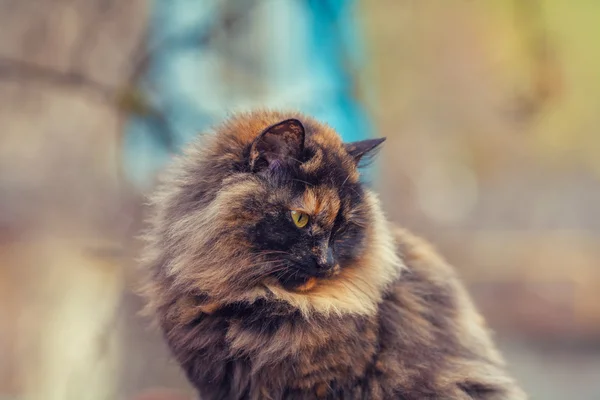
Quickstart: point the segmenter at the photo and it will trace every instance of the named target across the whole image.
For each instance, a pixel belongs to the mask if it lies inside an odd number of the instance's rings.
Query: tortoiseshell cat
[[[344,144],[333,129],[300,114],[261,111],[234,116],[195,144],[171,166],[152,200],[153,212],[143,262],[149,279],[143,292],[164,333],[169,346],[202,399],[522,399],[527,398],[507,373],[482,319],[450,267],[423,242],[404,230],[393,229],[384,217],[376,196],[359,182],[358,164],[383,142],[383,138]]]

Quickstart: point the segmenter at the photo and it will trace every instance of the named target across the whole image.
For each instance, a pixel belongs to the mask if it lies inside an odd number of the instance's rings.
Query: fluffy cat
[[[376,139],[344,144],[333,129],[299,113],[260,111],[232,116],[212,133],[204,135],[168,168],[151,200],[152,212],[142,264],[147,280],[143,292],[150,312],[156,317],[172,352],[203,399],[523,399],[527,398],[505,370],[505,366],[470,298],[452,270],[426,243],[403,230],[393,228],[384,217],[376,196],[359,181],[359,165],[372,154],[384,140]]]

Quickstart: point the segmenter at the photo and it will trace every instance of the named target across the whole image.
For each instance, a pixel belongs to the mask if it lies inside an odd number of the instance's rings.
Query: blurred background
[[[156,386],[192,393],[175,363],[170,359],[161,338],[138,313],[141,301],[130,292],[135,282],[136,234],[143,225],[143,197],[152,187],[157,170],[193,136],[208,129],[232,111],[262,106],[299,109],[331,124],[349,141],[378,135],[389,138],[376,166],[368,171],[367,179],[379,189],[387,213],[394,221],[428,238],[457,267],[494,331],[514,374],[534,399],[600,399],[600,47],[600,2],[551,0],[322,0],[0,0],[0,373],[0,399],[91,400],[109,399],[168,398]]]

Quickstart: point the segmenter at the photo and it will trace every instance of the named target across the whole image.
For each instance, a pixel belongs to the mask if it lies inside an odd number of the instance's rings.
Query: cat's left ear
[[[344,147],[350,156],[352,156],[357,166],[363,158],[370,158],[375,155],[380,146],[387,138],[377,138],[375,139],[370,139],[354,142],[348,143],[344,143]]]
[[[276,162],[282,163],[291,160],[299,160],[304,150],[305,133],[305,129],[302,123],[296,119],[288,119],[268,127],[255,139],[251,146],[250,153],[250,167],[252,171],[257,171],[264,167],[270,166]]]

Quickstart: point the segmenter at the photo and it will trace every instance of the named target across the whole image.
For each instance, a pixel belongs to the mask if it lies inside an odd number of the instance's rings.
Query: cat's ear
[[[305,129],[302,123],[296,119],[288,119],[270,126],[263,131],[254,141],[251,146],[250,153],[250,167],[252,171],[257,171],[274,163],[284,163],[290,160],[299,160],[304,149],[305,133]]]
[[[344,147],[348,154],[353,157],[354,160],[357,165],[364,159],[362,158],[368,159],[374,156],[382,143],[387,139],[385,138],[378,138],[374,139],[370,139],[348,143],[344,143]]]

